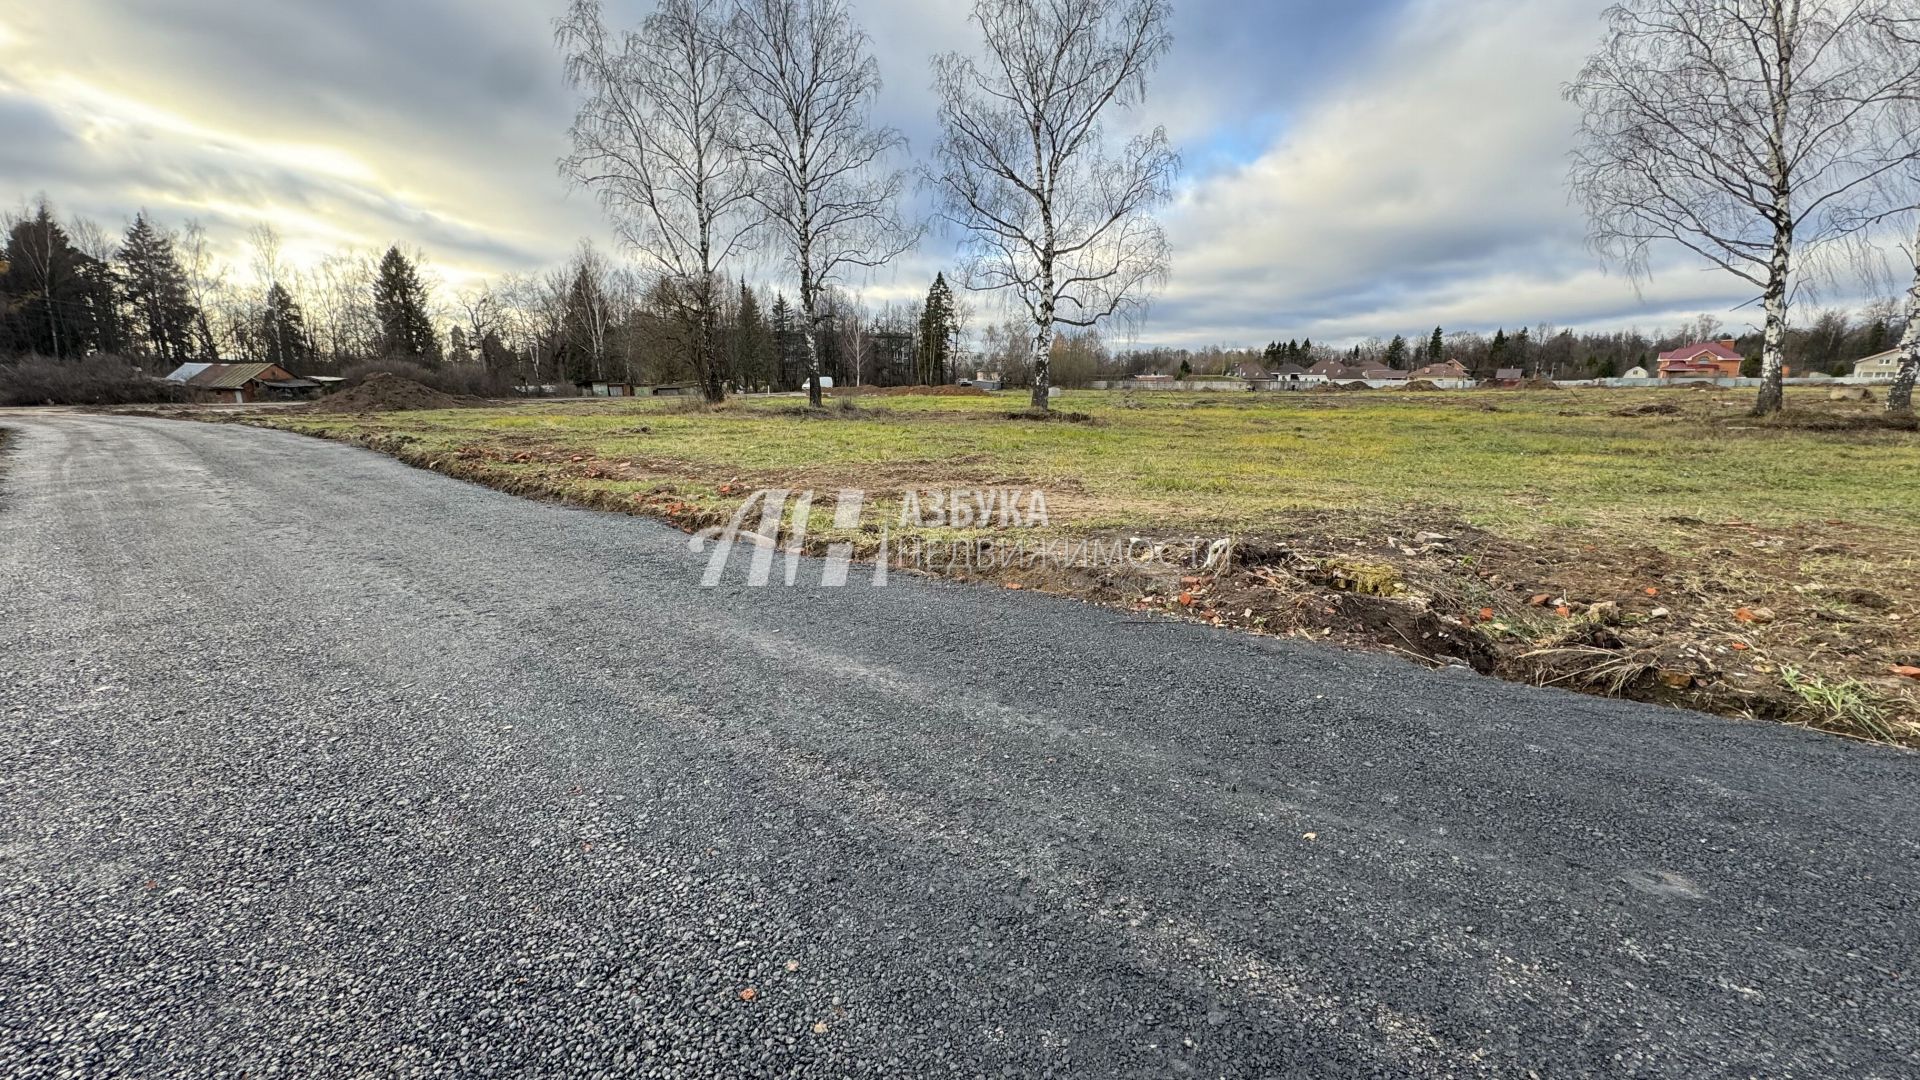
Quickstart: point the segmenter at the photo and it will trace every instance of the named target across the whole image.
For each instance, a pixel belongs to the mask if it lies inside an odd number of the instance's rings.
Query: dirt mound
[[[834,397],[869,396],[888,397],[922,396],[943,397],[986,397],[991,395],[985,390],[976,386],[940,385],[936,386],[861,387],[838,388],[831,392]]]
[[[355,413],[438,410],[472,407],[482,402],[448,395],[406,378],[382,372],[372,374],[359,384],[310,405],[310,411],[324,413]]]
[[[1765,428],[1788,429],[1817,432],[1841,433],[1848,432],[1909,432],[1920,431],[1920,418],[1910,413],[1866,412],[1844,413],[1795,409],[1786,411],[1760,420],[1760,425]]]
[[[1434,382],[1422,379],[1409,381],[1402,389],[1406,391],[1417,392],[1435,392],[1440,389]]]
[[[1517,384],[1516,388],[1524,390],[1551,390],[1558,389],[1557,385],[1551,380],[1536,377],[1527,379]]]

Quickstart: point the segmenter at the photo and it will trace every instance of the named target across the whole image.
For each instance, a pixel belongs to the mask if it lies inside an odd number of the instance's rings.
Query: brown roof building
[[[320,384],[291,374],[278,365],[269,363],[227,364],[215,363],[191,363],[182,365],[166,377],[166,381],[183,384],[201,400],[224,403],[244,403],[262,400],[293,399],[310,396],[320,389]]]

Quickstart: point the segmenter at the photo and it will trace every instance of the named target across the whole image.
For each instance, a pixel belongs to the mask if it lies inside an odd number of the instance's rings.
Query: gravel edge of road
[[[527,500],[646,520],[691,535],[685,523],[655,512],[651,505],[572,496],[558,485],[542,486],[536,490],[502,483],[482,471],[461,469],[458,459],[408,449],[406,445],[328,430],[316,432],[251,421],[246,415],[229,414],[208,416],[169,416],[156,418],[196,423],[235,424],[265,429],[369,451],[423,471]],[[1736,725],[1755,724],[1793,728],[1822,736],[1915,752],[1920,751],[1900,743],[1879,742],[1822,729],[1809,724],[1720,713],[1667,702],[1642,701],[1638,702]],[[1373,648],[1341,642],[1300,641],[1314,648],[1332,648],[1386,658],[1422,671],[1441,670],[1416,663],[1404,652],[1390,647]],[[1182,618],[1176,613],[1155,611],[1146,613],[1171,622],[1224,629],[1241,639],[1255,642],[1289,640],[1276,635],[1263,634],[1232,623],[1217,626],[1199,617]],[[1077,593],[1039,593],[1044,596],[1135,615],[1133,609]],[[907,571],[923,581],[968,588],[993,588],[995,583]],[[1496,674],[1480,674],[1495,681],[1536,688],[1554,688]],[[1610,700],[1637,700],[1574,690],[1579,696]]]

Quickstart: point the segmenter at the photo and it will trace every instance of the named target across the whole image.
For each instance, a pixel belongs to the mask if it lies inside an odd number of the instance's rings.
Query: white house
[[[1902,350],[1895,349],[1858,360],[1853,374],[1855,378],[1892,379],[1897,375],[1903,356]]]
[[[1651,378],[1650,373],[1643,367],[1637,366],[1624,373],[1622,377],[1630,379],[1646,379]]]

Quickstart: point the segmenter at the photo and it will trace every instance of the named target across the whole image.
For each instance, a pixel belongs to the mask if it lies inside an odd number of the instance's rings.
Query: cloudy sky
[[[1146,345],[1254,344],[1299,336],[1334,342],[1431,330],[1528,325],[1666,327],[1706,311],[1741,329],[1754,319],[1738,282],[1677,260],[1640,291],[1602,269],[1582,245],[1583,224],[1564,194],[1564,159],[1574,118],[1558,92],[1597,41],[1603,0],[1177,0],[1176,49],[1155,78],[1143,123],[1165,124],[1186,160],[1177,202],[1165,213],[1175,257],[1172,279],[1136,339]],[[572,109],[549,32],[562,0],[67,0],[57,5],[0,0],[0,202],[46,192],[61,210],[120,225],[143,207],[169,226],[197,218],[237,261],[247,228],[271,221],[295,264],[344,246],[417,246],[447,283],[560,262],[583,236],[611,245],[591,198],[569,189],[554,171]],[[934,140],[927,56],[972,41],[961,0],[852,0],[873,38],[888,88],[876,112],[922,149]],[[919,293],[949,255],[938,237],[863,287],[870,300]],[[607,0],[614,21],[637,20],[645,0]]]

